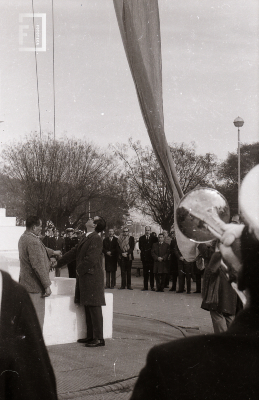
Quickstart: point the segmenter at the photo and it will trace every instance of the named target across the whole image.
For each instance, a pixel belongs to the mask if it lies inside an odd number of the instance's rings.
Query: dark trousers
[[[165,287],[169,287],[170,278],[170,274],[168,273],[166,273],[165,280]]]
[[[103,321],[102,310],[101,306],[85,306],[85,311],[87,330],[87,338],[98,339],[103,339]]]
[[[72,262],[68,264],[67,264],[69,276],[69,278],[76,278],[76,262],[74,262],[76,261]]]
[[[124,288],[127,286],[127,288],[131,287],[131,273],[132,261],[124,257],[122,257],[121,262],[121,287]]]
[[[151,290],[154,286],[154,278],[153,267],[153,263],[142,261],[143,267],[144,286],[144,289],[147,290],[148,290],[148,283],[150,277],[150,284]]]
[[[176,290],[177,281],[178,275],[178,270],[173,270],[171,274],[172,274],[172,289],[175,290]]]
[[[116,271],[106,271],[106,287],[109,288],[111,287],[112,289],[115,285],[116,287]]]
[[[165,275],[165,273],[159,273],[155,274],[156,276],[156,285],[157,291],[163,291],[165,286],[166,273]]]
[[[185,261],[178,260],[178,275],[179,287],[179,291],[183,291],[184,289],[185,280],[186,278],[187,289],[187,293],[189,293],[191,289],[191,276],[192,266],[192,262],[188,262],[184,260]]]
[[[196,291],[202,292],[201,291],[201,274],[199,273],[200,274],[196,274]]]

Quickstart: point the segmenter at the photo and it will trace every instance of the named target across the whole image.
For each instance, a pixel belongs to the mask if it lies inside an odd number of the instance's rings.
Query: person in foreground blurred
[[[229,275],[236,275],[238,268],[238,289],[244,291],[249,300],[245,309],[239,313],[227,331],[219,334],[214,334],[182,339],[155,347],[148,353],[146,365],[140,374],[132,395],[131,400],[184,399],[188,400],[197,399],[216,399],[255,400],[259,398],[259,382],[258,378],[259,370],[259,237],[257,238],[247,225],[230,225],[230,231],[226,230],[221,240],[220,250],[225,263],[229,268]],[[234,240],[241,238],[241,256],[237,256],[233,251]]]
[[[56,381],[47,350],[45,346],[41,330],[34,307],[26,290],[19,284],[12,280],[8,273],[0,271],[0,297],[1,301],[0,322],[0,400],[57,400]]]

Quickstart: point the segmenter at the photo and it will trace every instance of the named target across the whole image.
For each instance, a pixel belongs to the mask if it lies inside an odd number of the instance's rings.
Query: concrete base
[[[84,307],[74,303],[74,296],[76,279],[57,277],[53,279],[51,287],[52,295],[46,299],[45,318],[43,332],[44,338],[46,345],[50,345],[77,342],[77,339],[86,337],[86,328]],[[112,338],[113,306],[113,294],[109,293],[105,293],[106,306],[102,306],[103,320],[103,332],[104,338]]]
[[[46,345],[62,344],[75,342],[80,338],[86,337],[86,328],[84,307],[74,303],[74,296],[76,279],[60,277],[61,278],[56,277],[52,279],[51,291],[52,289],[52,295],[46,298],[44,327],[43,328],[43,334]],[[112,338],[113,310],[113,293],[105,293],[106,306],[102,306],[103,320],[103,332],[104,338]],[[19,282],[19,273],[20,269],[18,260],[15,253],[11,254],[7,254],[4,256],[0,252],[0,269],[8,272],[15,281]]]

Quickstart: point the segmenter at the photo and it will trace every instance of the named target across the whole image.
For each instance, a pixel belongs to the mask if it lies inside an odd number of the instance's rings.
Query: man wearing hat
[[[78,238],[76,237],[74,237],[74,229],[70,227],[66,229],[66,234],[64,248],[66,253],[69,251],[78,244]],[[69,278],[76,278],[76,260],[74,260],[67,264],[69,274]]]

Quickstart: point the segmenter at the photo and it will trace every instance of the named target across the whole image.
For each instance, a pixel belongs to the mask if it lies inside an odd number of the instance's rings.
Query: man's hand
[[[60,259],[62,256],[62,252],[59,250],[57,250],[53,252],[53,255],[58,257],[56,258]]]
[[[111,256],[111,252],[109,250],[106,254],[110,256]]]
[[[51,257],[50,259],[51,263],[50,267],[50,271],[53,271],[56,266],[57,266],[57,262],[55,258]]]
[[[161,262],[163,261],[163,258],[162,257],[158,257],[158,261]]]
[[[54,269],[57,265],[57,260],[53,258],[51,258],[51,269]]]
[[[184,261],[184,257],[180,256],[179,259],[179,260]]]
[[[228,268],[228,275],[232,277],[232,279],[232,280],[236,280],[233,277],[236,277],[238,273],[242,266],[241,257],[240,242],[240,238],[242,234],[243,228],[244,230],[244,225],[240,224],[241,225],[233,224],[228,224],[221,238],[221,242],[219,248],[224,262]]]
[[[242,234],[243,228],[244,230],[245,225],[241,224],[227,224],[224,232],[220,240],[223,245],[228,247],[232,245],[236,239],[240,238]]]
[[[128,257],[128,253],[126,252],[124,253],[122,253],[123,258],[124,257]]]
[[[45,294],[42,295],[42,297],[49,297],[51,294],[52,293],[50,287],[47,287],[45,290]]]

